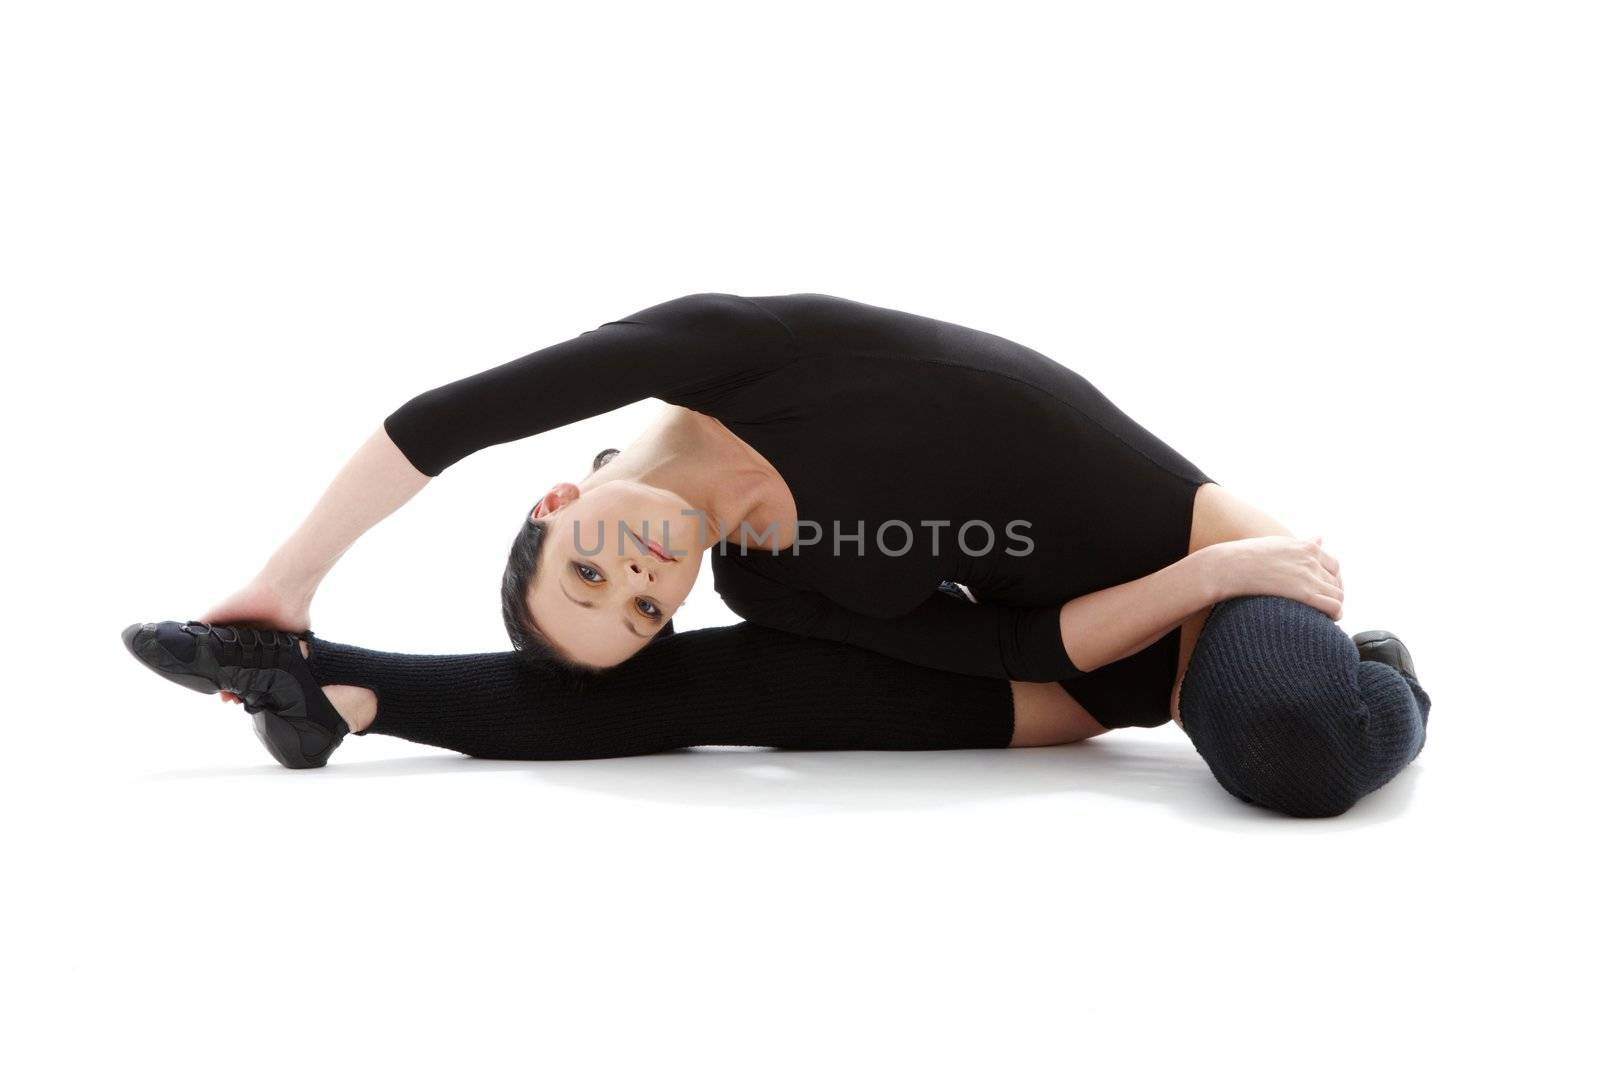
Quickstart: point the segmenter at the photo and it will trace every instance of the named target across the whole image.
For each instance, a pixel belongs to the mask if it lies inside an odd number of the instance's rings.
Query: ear
[[[571,483],[558,483],[536,503],[530,514],[529,519],[544,519],[560,508],[578,499],[580,492],[579,488]]]

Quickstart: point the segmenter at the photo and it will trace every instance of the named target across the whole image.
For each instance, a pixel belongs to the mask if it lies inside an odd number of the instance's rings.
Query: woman
[[[1222,784],[1238,797],[1294,814],[1337,814],[1392,776],[1420,750],[1429,702],[1398,639],[1380,632],[1350,640],[1336,627],[1344,594],[1335,559],[1227,492],[1071,371],[1018,343],[941,321],[815,293],[753,298],[706,292],[656,305],[530,355],[418,396],[391,414],[251,585],[204,616],[203,622],[263,621],[283,632],[229,646],[230,629],[134,630],[147,651],[161,640],[227,667],[295,678],[321,716],[256,714],[258,725],[293,721],[295,731],[268,742],[280,759],[322,761],[348,725],[362,732],[375,721],[366,706],[336,717],[316,685],[352,683],[346,704],[376,702],[387,727],[403,698],[362,683],[361,651],[315,650],[307,668],[286,633],[305,629],[315,587],[351,543],[445,469],[473,452],[654,396],[670,405],[643,436],[583,480],[553,486],[522,522],[503,579],[503,612],[514,650],[527,667],[585,681],[583,712],[595,710],[594,693],[624,694],[640,671],[612,677],[661,645],[658,668],[693,634],[662,638],[709,551],[717,589],[734,611],[763,630],[790,634],[787,648],[828,649],[852,671],[915,688],[956,675],[1005,683],[1015,711],[1009,743],[1062,743],[1120,727],[1180,721]],[[700,699],[728,709],[728,679],[707,668]],[[636,715],[645,719],[662,696],[646,685]],[[451,666],[437,658],[409,669],[443,675]],[[737,626],[733,644],[773,640]],[[868,658],[837,656],[839,645],[882,655]],[[606,730],[639,730],[625,714]]]

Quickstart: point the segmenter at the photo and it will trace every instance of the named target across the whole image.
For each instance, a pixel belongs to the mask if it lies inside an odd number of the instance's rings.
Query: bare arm
[[[308,600],[340,557],[362,535],[416,495],[432,478],[416,469],[392,441],[381,425],[343,466],[316,503],[309,515],[267,562],[262,573],[281,588],[303,592]]]
[[[1061,639],[1074,665],[1086,672],[1131,655],[1149,646],[1184,620],[1220,600],[1254,594],[1277,595],[1307,603],[1337,620],[1342,614],[1343,591],[1338,562],[1321,547],[1319,538],[1304,540],[1287,536],[1268,536],[1219,543],[1193,553],[1153,574],[1070,600],[1060,608]]]
[[[1219,599],[1220,578],[1215,555],[1204,549],[1142,578],[1075,598],[1062,605],[1059,614],[1061,639],[1072,662],[1083,672],[1091,671],[1144,649],[1186,619]]]
[[[416,469],[380,426],[339,471],[302,523],[272,555],[257,576],[246,587],[206,613],[202,622],[253,622],[294,631],[309,629],[309,608],[318,586],[337,561],[363,534],[415,496],[432,478]]]

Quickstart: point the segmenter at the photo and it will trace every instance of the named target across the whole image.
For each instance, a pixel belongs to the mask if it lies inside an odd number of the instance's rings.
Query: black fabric
[[[1256,596],[1227,600],[1215,605],[1196,644],[1179,696],[1182,725],[1221,785],[1239,799],[1297,817],[1336,816],[1391,779],[1414,759],[1424,744],[1431,699],[1420,686],[1386,663],[1360,661],[1353,641],[1326,615],[1304,604],[1281,597]]]
[[[423,655],[374,651],[313,636],[309,641],[311,672],[322,685],[349,684],[374,690],[379,712],[369,731],[486,758],[541,760],[631,756],[699,745],[745,745],[797,749],[873,749],[902,750],[1006,747],[1014,731],[1010,683],[926,669],[840,643],[798,637],[743,623],[658,637],[638,655],[595,678],[581,680],[555,665],[531,665],[512,652],[453,655]]]
[[[393,412],[384,423],[392,440],[421,472],[434,475],[478,449],[527,436],[651,396],[715,417],[770,462],[793,492],[799,518],[821,541],[778,551],[719,545],[711,559],[717,590],[741,617],[786,632],[858,645],[909,662],[970,675],[1049,681],[1080,677],[1060,640],[1059,606],[1075,597],[1151,574],[1186,554],[1194,491],[1209,478],[1125,414],[1082,377],[1038,352],[995,335],[925,317],[822,294],[751,297],[702,292],[652,306],[521,358],[424,393]],[[1104,699],[1128,706],[1167,666],[1154,656],[1122,671]],[[978,602],[964,603],[936,594],[945,580],[966,585]],[[862,540],[835,545],[834,533]]]
[[[1171,721],[1171,693],[1176,683],[1181,630],[1176,627],[1155,642],[1131,656],[1106,664],[1093,671],[1059,682],[1062,688],[1081,704],[1106,729],[1134,727],[1151,728],[1163,726]]]

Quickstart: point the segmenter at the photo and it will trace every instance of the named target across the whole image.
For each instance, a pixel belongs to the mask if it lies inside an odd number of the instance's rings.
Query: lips
[[[675,558],[668,555],[666,553],[658,543],[653,540],[648,540],[647,545],[650,554],[660,561],[665,562],[676,562]]]

